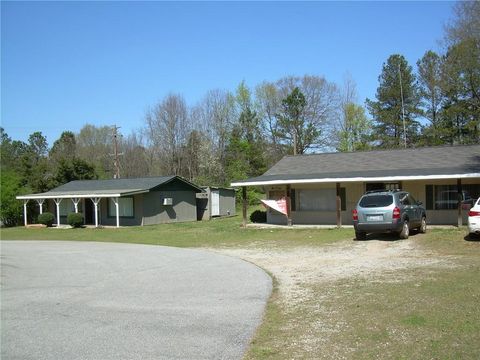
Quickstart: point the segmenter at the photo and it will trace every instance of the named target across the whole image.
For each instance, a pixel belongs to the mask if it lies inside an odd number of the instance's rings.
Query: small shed
[[[203,187],[203,193],[197,193],[197,220],[208,220],[214,217],[228,216],[235,215],[235,190],[232,188],[210,187]]]

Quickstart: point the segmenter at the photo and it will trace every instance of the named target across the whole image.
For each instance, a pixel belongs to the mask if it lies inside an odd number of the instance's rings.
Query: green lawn
[[[466,229],[430,230],[425,235],[411,237],[412,243],[426,258],[435,257],[448,262],[451,266],[412,267],[394,272],[388,272],[376,278],[366,280],[356,276],[326,283],[308,280],[299,283],[311,296],[291,307],[281,295],[281,284],[274,278],[274,289],[266,310],[265,316],[246,355],[246,359],[326,359],[337,358],[360,359],[371,358],[396,359],[480,359],[480,241],[466,238]],[[240,227],[241,217],[237,217],[201,222],[115,229],[36,229],[14,228],[1,230],[1,238],[16,240],[28,239],[45,240],[108,241],[187,247],[205,247],[230,251],[247,249],[250,253],[258,251],[286,254],[297,249],[309,249],[320,254],[325,248],[355,246],[352,229],[321,230],[317,229],[244,229]],[[387,238],[383,241],[371,240],[369,244],[403,244]],[[275,276],[278,270],[263,267]]]
[[[199,222],[191,222],[134,227],[112,228],[82,228],[78,229],[50,228],[27,228],[21,227],[1,229],[1,239],[18,240],[66,240],[137,243],[181,247],[223,247],[256,246],[262,244],[270,246],[283,246],[310,245],[334,241],[340,238],[353,238],[353,233],[351,229],[339,229],[320,231],[313,229],[285,230],[281,229],[261,230],[250,228],[241,228],[241,217],[236,216],[227,218]]]

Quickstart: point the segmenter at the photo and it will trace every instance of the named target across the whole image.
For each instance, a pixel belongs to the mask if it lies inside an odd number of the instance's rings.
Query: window
[[[118,200],[119,216],[122,217],[134,217],[134,202],[133,197],[119,197]],[[108,216],[111,217],[116,217],[116,208],[114,200],[111,198],[109,198],[108,207]]]
[[[73,203],[71,199],[65,198],[64,200],[63,198],[60,204],[60,216],[66,216],[69,214],[67,213],[75,212],[74,204]]]
[[[367,208],[372,207],[385,207],[391,205],[393,202],[393,196],[391,195],[367,195],[363,197],[362,198],[358,206]]]
[[[458,205],[458,192],[457,185],[426,185],[425,192],[426,190],[426,210],[440,210],[457,209]],[[480,184],[466,184],[461,186],[462,190],[461,197],[462,204],[468,205],[472,205],[479,196],[480,198]]]
[[[381,190],[395,190],[401,188],[400,184],[397,182],[393,183],[366,183],[366,191]]]
[[[308,190],[298,189],[296,190],[298,201],[298,207],[300,211],[336,211],[336,189],[322,189]]]

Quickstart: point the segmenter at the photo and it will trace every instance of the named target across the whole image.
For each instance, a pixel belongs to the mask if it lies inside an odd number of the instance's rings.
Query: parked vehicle
[[[440,192],[437,200],[435,202],[435,209],[439,210],[440,209],[458,209],[458,199],[459,195],[458,191],[454,190],[447,190]],[[473,206],[474,200],[467,191],[463,191],[460,193],[461,197],[461,202],[462,206],[469,206],[467,205]]]
[[[480,197],[475,203],[473,207],[470,210],[468,214],[468,229],[470,234],[475,234],[480,235]]]
[[[365,240],[367,233],[379,233],[390,232],[397,233],[400,238],[407,239],[411,229],[417,229],[422,233],[426,233],[426,212],[421,202],[416,201],[408,192],[400,190],[377,190],[368,192],[362,196],[353,211],[353,221],[357,240]]]

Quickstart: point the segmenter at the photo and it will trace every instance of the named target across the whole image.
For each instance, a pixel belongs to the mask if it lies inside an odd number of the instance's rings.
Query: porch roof
[[[38,199],[73,198],[90,198],[119,197],[126,196],[148,192],[148,190],[136,189],[138,190],[110,190],[88,191],[51,191],[43,193],[30,194],[17,196],[16,198],[20,200]]]
[[[480,145],[470,145],[468,146],[449,146],[391,150],[380,150],[346,153],[331,153],[291,156],[286,156],[261,176],[234,182],[230,186],[247,186],[293,184],[298,183],[316,183],[339,182],[376,181],[380,182],[389,181],[441,179],[480,178]]]
[[[151,190],[176,180],[180,181],[197,192],[201,192],[202,189],[182,178],[177,176],[166,176],[162,177],[129,178],[121,179],[97,180],[82,180],[72,181],[44,193],[28,194],[15,197],[20,200],[37,199],[71,198],[114,197],[120,197],[149,192]]]

